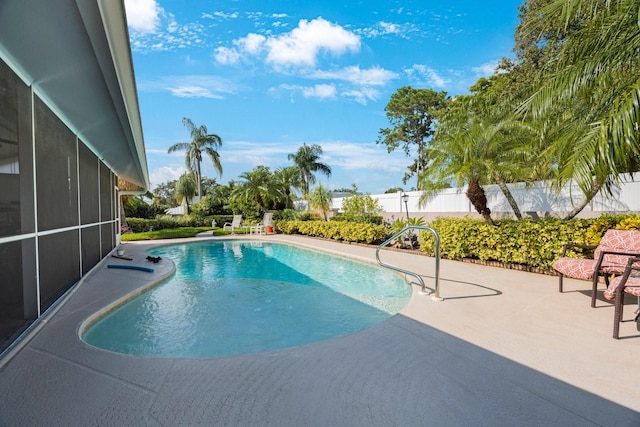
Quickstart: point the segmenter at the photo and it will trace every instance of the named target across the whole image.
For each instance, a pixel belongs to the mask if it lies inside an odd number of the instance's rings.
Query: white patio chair
[[[225,223],[223,226],[223,230],[230,230],[233,234],[235,229],[237,228],[241,228],[243,227],[242,222],[242,215],[234,215],[233,219],[231,223]]]
[[[267,227],[272,227],[272,220],[273,214],[271,213],[265,213],[262,222],[254,226],[250,226],[250,234],[266,234],[267,232]]]

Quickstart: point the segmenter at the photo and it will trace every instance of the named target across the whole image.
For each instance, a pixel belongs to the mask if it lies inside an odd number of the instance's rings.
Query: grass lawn
[[[167,229],[137,233],[127,233],[121,235],[121,241],[127,241],[152,240],[182,238],[194,237],[199,233],[211,230],[211,227],[179,227],[181,228]],[[231,233],[220,228],[216,228],[212,230],[214,236],[221,236],[230,234]]]

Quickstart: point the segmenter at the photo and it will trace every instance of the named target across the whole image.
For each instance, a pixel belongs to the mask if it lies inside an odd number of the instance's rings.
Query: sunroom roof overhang
[[[2,0],[0,4],[0,56],[15,69],[21,77],[34,91],[97,156],[121,178],[148,189],[149,181],[143,135],[125,13],[122,0]]]

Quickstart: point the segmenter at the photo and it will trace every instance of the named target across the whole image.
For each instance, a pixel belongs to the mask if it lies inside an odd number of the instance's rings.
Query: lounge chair
[[[634,321],[637,322],[640,317],[640,257],[634,257],[629,259],[623,275],[615,278],[604,292],[604,297],[609,300],[614,300],[615,304],[613,337],[619,340],[619,329],[623,314],[624,300],[625,292],[638,297],[638,307]]]
[[[619,276],[623,274],[629,257],[640,256],[640,230],[620,230],[610,229],[605,232],[597,247],[572,243],[564,245],[561,257],[552,266],[559,274],[559,292],[563,292],[563,277],[566,276],[578,279],[592,280],[592,291],[591,306],[595,307],[597,287],[599,277],[603,276],[608,288],[610,276]],[[593,259],[585,259],[565,257],[567,249],[572,248],[595,249]]]
[[[268,227],[272,227],[272,220],[273,214],[271,213],[265,213],[262,222],[254,226],[250,226],[250,234],[256,233],[257,234],[266,234],[267,232]]]
[[[225,223],[223,226],[223,230],[229,230],[233,233],[236,228],[243,228],[242,219],[242,215],[234,215],[233,219],[231,223]]]

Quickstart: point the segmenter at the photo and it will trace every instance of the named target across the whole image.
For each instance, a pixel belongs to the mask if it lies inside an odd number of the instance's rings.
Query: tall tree
[[[236,195],[241,195],[247,199],[253,199],[259,206],[262,211],[267,210],[267,203],[276,200],[279,189],[275,188],[273,177],[268,167],[264,166],[258,166],[249,172],[245,172],[240,175],[241,180],[240,184],[235,191]]]
[[[308,145],[305,143],[294,153],[288,155],[288,159],[293,161],[298,168],[300,173],[301,189],[303,193],[303,196],[308,196],[310,185],[316,183],[315,172],[320,172],[330,177],[332,172],[330,166],[320,161],[323,152],[322,147],[316,144]]]
[[[173,145],[167,149],[169,153],[180,150],[186,151],[185,158],[187,169],[192,172],[195,176],[197,184],[197,194],[202,197],[201,180],[202,182],[201,165],[203,158],[204,153],[211,159],[214,169],[222,176],[222,167],[220,161],[220,156],[217,150],[222,145],[222,141],[221,137],[215,134],[209,134],[206,126],[202,125],[197,128],[189,118],[183,118],[183,124],[188,128],[191,138],[191,142],[180,142]]]
[[[492,99],[494,92],[490,90],[493,81],[479,81],[483,87],[479,88],[477,83],[472,89],[474,93],[468,96],[460,96],[451,101],[448,111],[442,116],[437,125],[435,134],[427,151],[428,166],[425,172],[423,187],[426,191],[421,203],[426,202],[441,189],[446,188],[453,182],[457,182],[460,186],[467,184],[469,188],[467,195],[476,209],[487,221],[491,222],[484,192],[482,185],[497,184],[518,219],[522,219],[522,214],[507,184],[514,182],[530,180],[537,161],[537,145],[532,145],[530,141],[535,134],[528,127],[505,112],[497,102]]]
[[[274,173],[274,181],[281,189],[284,194],[284,202],[285,208],[289,209],[293,206],[293,202],[292,198],[294,197],[293,190],[301,188],[300,172],[297,166],[286,167],[278,168]]]
[[[563,124],[563,135],[554,142],[551,152],[555,154],[558,165],[558,183],[563,184],[574,178],[586,197],[566,218],[573,217],[602,189],[609,195],[620,173],[638,171],[640,153],[639,125],[640,121],[640,27],[637,0],[553,0],[529,14],[529,20],[522,25],[521,32],[538,45],[546,44],[545,33],[562,39],[553,58],[545,68],[539,88],[523,106],[523,112],[532,114],[535,119],[544,120],[560,108],[571,111],[571,115]],[[549,22],[556,23],[555,28],[548,28]]]
[[[446,92],[437,92],[430,89],[415,89],[409,86],[405,86],[398,89],[391,97],[389,102],[385,108],[386,116],[393,127],[380,129],[376,144],[385,144],[389,153],[401,146],[406,156],[410,157],[415,149],[417,156],[413,163],[408,167],[409,171],[405,175],[402,182],[406,183],[413,175],[417,177],[417,189],[420,189],[421,176],[425,165],[425,148],[434,131],[435,119],[439,112],[446,107]]]
[[[482,185],[487,183],[485,166],[483,162],[484,155],[483,150],[483,142],[484,138],[480,136],[483,130],[479,123],[461,126],[456,128],[444,129],[437,134],[428,151],[428,165],[427,170],[421,178],[421,187],[423,191],[419,203],[424,204],[453,182],[459,187],[467,186],[467,197],[476,210],[485,220],[488,224],[492,224],[491,211],[487,204],[486,194]]]
[[[154,201],[160,209],[166,209],[174,206],[175,196],[175,187],[177,183],[177,180],[171,180],[173,181],[164,182],[156,186],[153,191]]]
[[[197,186],[195,181],[193,175],[189,173],[184,173],[178,180],[176,184],[175,191],[175,195],[178,203],[186,203],[186,214],[189,214],[190,211],[189,200],[193,198],[196,194],[196,188]]]

